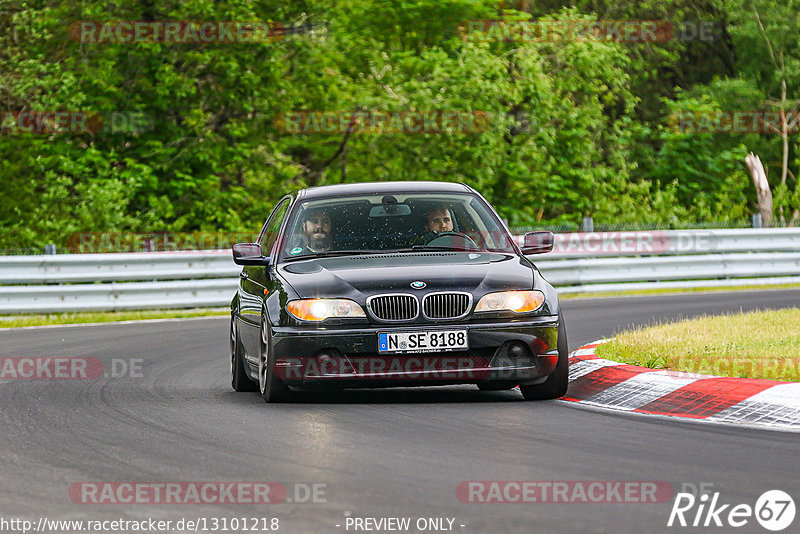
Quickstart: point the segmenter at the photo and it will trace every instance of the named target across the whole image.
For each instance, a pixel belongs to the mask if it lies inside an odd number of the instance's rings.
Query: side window
[[[278,239],[281,225],[287,213],[291,198],[286,198],[274,209],[259,239],[263,255],[271,255],[273,247]]]

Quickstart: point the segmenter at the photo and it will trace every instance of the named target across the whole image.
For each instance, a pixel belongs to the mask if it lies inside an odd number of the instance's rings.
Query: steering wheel
[[[435,235],[426,245],[439,246],[452,246],[454,243],[453,237],[458,237],[464,239],[465,249],[471,249],[480,250],[480,248],[471,237],[464,233],[455,231],[444,231],[446,232],[441,232]],[[451,239],[438,242],[441,238],[446,238],[450,237]]]

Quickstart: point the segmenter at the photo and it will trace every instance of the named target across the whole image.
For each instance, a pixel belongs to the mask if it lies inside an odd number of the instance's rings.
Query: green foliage
[[[687,207],[690,215],[696,220],[719,220],[740,219],[748,213],[747,198],[751,188],[748,178],[741,169],[747,150],[743,144],[734,145],[737,141],[735,134],[723,133],[705,133],[697,130],[698,122],[695,117],[712,117],[723,109],[719,104],[706,95],[691,97],[679,91],[677,100],[666,102],[670,114],[669,119],[658,127],[659,139],[661,143],[651,175],[659,184],[671,184],[674,188],[676,202]],[[690,118],[684,123],[683,116]]]
[[[335,0],[301,1],[247,0],[129,1],[7,0],[0,5],[0,111],[98,111],[106,120],[104,129],[92,133],[0,135],[0,248],[62,244],[75,232],[257,230],[276,199],[295,188],[348,181],[439,180],[466,182],[481,191],[513,225],[576,223],[589,214],[599,223],[664,223],[745,218],[753,208],[754,194],[742,160],[747,150],[760,154],[775,181],[781,151],[776,136],[681,133],[669,127],[668,116],[682,110],[757,109],[774,101],[779,75],[769,64],[769,50],[749,15],[751,4],[715,1],[661,0],[610,2],[496,2],[488,0]],[[464,34],[465,23],[482,20],[583,23],[598,19],[713,20],[719,29],[713,41],[673,40],[655,43],[631,43],[602,40],[479,40]],[[76,21],[251,21],[312,26],[279,39],[245,43],[80,43],[70,38],[69,27]],[[486,129],[476,132],[412,133],[290,133],[281,128],[280,114],[295,111],[438,111],[486,114]],[[766,4],[759,11],[776,48],[784,51],[784,74],[795,97],[800,89],[797,41],[777,36],[798,21],[795,13]],[[799,206],[794,176],[776,192],[776,205],[790,211]],[[114,115],[146,117],[145,127],[131,131],[110,128]],[[793,138],[791,164],[797,169],[795,142]]]

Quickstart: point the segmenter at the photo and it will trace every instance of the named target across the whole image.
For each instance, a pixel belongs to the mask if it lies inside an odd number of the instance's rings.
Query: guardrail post
[[[760,213],[758,214],[753,214],[752,217],[752,228],[762,228],[762,217]]]
[[[583,232],[592,232],[594,231],[593,224],[593,218],[591,217],[583,217],[582,223],[580,229]]]
[[[56,245],[54,244],[46,244],[44,250],[44,254],[47,255],[54,255],[57,253],[56,250]]]

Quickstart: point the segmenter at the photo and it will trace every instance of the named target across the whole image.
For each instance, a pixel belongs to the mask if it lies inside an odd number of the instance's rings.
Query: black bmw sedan
[[[232,386],[237,391],[259,391],[267,403],[287,400],[292,389],[418,386],[472,383],[485,390],[520,388],[524,399],[552,399],[565,395],[568,381],[568,351],[565,326],[560,313],[557,293],[525,255],[551,251],[554,237],[550,232],[527,233],[520,249],[494,210],[478,192],[463,184],[431,182],[390,182],[334,185],[306,189],[283,198],[272,211],[255,243],[240,243],[233,247],[233,260],[243,267],[239,288],[232,301],[230,335]]]

